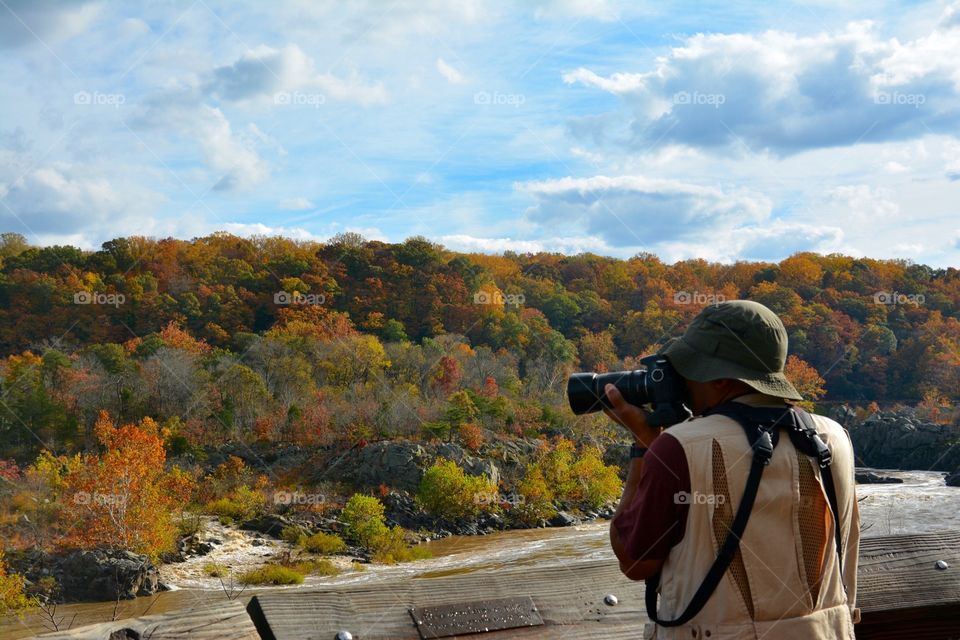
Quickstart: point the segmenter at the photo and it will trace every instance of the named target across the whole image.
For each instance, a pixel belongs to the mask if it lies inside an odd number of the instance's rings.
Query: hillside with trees
[[[0,349],[4,404],[0,409],[1,457],[29,461],[43,446],[78,452],[95,444],[94,426],[102,410],[121,423],[149,417],[177,433],[182,446],[234,439],[282,439],[315,443],[413,435],[476,422],[489,429],[520,433],[572,421],[560,398],[564,377],[572,370],[611,370],[635,365],[637,358],[678,333],[703,305],[717,299],[749,298],[766,304],[781,316],[790,334],[791,353],[823,376],[828,401],[918,403],[926,397],[953,403],[960,392],[960,273],[903,262],[798,254],[777,263],[713,264],[697,260],[667,265],[651,254],[622,260],[591,255],[486,255],[453,253],[420,237],[391,245],[344,233],[325,244],[218,234],[190,241],[119,238],[90,253],[66,246],[31,247],[17,234],[5,234],[0,245]]]
[[[269,491],[298,489],[323,476],[305,474],[379,440],[458,446],[465,455],[503,455],[510,442],[534,443],[506,477],[474,476],[441,456],[425,475],[417,504],[436,513],[478,516],[498,510],[500,497],[477,501],[478,492],[518,491],[523,497],[515,521],[533,524],[572,504],[595,510],[620,489],[597,444],[623,437],[601,415],[574,416],[565,404],[564,380],[574,370],[610,371],[630,367],[683,329],[704,304],[747,297],[778,312],[791,336],[788,373],[812,403],[867,406],[918,405],[942,421],[953,421],[960,392],[960,271],[895,261],[802,253],[776,263],[683,261],[670,265],[647,253],[625,260],[593,255],[455,253],[418,236],[394,245],[344,233],[323,244],[271,237],[243,238],[221,233],[193,240],[118,238],[91,252],[67,246],[32,247],[17,233],[0,237],[0,492],[10,547],[120,547],[158,559],[175,545],[183,527],[172,518],[180,504],[239,523],[269,511]],[[403,558],[402,531],[382,523],[382,504],[365,507],[373,515],[382,557]],[[298,452],[297,464],[271,467],[260,456],[287,446]],[[339,509],[356,487],[330,486],[331,502]],[[96,495],[118,496],[118,486],[126,491],[121,502],[96,501]],[[393,489],[386,482],[377,489],[383,498]],[[463,493],[459,505],[440,500]]]

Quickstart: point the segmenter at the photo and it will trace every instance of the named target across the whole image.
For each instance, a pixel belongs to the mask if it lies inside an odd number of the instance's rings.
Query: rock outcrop
[[[947,475],[945,481],[948,486],[956,487],[960,487],[960,468],[957,471]]]
[[[857,471],[855,475],[856,484],[902,484],[904,479],[881,475],[867,471]]]
[[[351,450],[332,463],[323,473],[324,479],[350,483],[363,487],[373,488],[385,485],[391,488],[416,493],[425,470],[439,458],[453,460],[471,475],[487,475],[495,483],[499,483],[500,471],[493,459],[470,454],[458,444],[446,443],[435,445],[422,444],[408,441],[385,441],[372,443]]]
[[[872,414],[861,423],[847,423],[857,458],[858,465],[879,468],[889,468],[907,470],[932,470],[952,472],[960,470],[960,430],[957,426],[933,423],[916,417],[911,409],[901,411],[883,411]]]
[[[160,583],[158,568],[146,557],[126,550],[80,550],[55,555],[39,552],[32,552],[19,560],[17,569],[32,583],[39,583],[45,579],[53,578],[57,585],[56,591],[51,594],[52,599],[62,602],[86,602],[111,601],[151,595],[165,589]]]

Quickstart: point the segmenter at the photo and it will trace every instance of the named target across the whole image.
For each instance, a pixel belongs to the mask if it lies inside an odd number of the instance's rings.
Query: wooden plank
[[[414,639],[419,637],[406,611],[411,607],[461,603],[483,598],[531,595],[546,626],[527,630],[509,630],[485,633],[484,639],[537,637],[550,638],[603,638],[634,637],[647,620],[643,602],[643,582],[633,582],[622,576],[614,560],[570,562],[550,567],[513,566],[493,572],[478,572],[441,578],[414,579],[399,583],[372,580],[364,585],[335,587],[325,591],[300,591],[259,595],[251,604],[277,640],[333,638],[338,630],[350,630],[356,637]],[[890,536],[862,539],[857,601],[863,612],[863,623],[858,626],[858,638],[891,638],[898,637],[937,638],[960,637],[956,619],[960,603],[960,531],[904,536]],[[602,603],[605,593],[616,594],[621,602],[612,608]],[[944,560],[951,566],[946,572],[935,569],[936,560]]]
[[[896,640],[902,638],[921,640],[939,640],[960,638],[960,532],[949,531],[914,535],[886,536],[862,539],[858,572],[858,605],[861,609],[861,622],[856,628],[858,640]],[[937,561],[945,561],[949,566],[945,571],[936,568]]]
[[[261,640],[259,635],[243,604],[237,600],[136,618],[86,626],[66,631],[47,633],[34,637],[45,640],[107,640],[112,632],[124,629],[133,629],[143,638],[154,640]]]
[[[960,607],[960,532],[949,531],[912,535],[866,538],[861,541],[860,562],[858,569],[858,605],[865,614],[941,606],[946,603]],[[947,570],[938,570],[935,565],[940,559],[950,564]]]
[[[419,634],[408,613],[410,608],[530,595],[545,624],[541,627],[484,632],[483,640],[505,640],[509,638],[568,638],[574,640],[636,638],[646,620],[642,584],[623,577],[614,560],[568,561],[550,566],[517,565],[489,571],[467,573],[440,578],[417,578],[399,581],[371,577],[366,583],[333,587],[323,591],[283,590],[254,597],[247,611],[236,601],[36,636],[49,640],[105,640],[113,630],[130,628],[153,640],[234,640],[331,640],[339,630],[350,630],[356,638],[370,639],[382,638],[418,640]],[[864,617],[856,632],[859,640],[960,638],[960,532],[941,532],[918,535],[866,538],[861,543],[857,600]],[[604,604],[603,597],[612,592],[620,601],[613,607]],[[950,568],[941,571],[935,568],[937,560],[946,561]]]
[[[643,610],[643,583],[630,581],[619,572],[616,564],[609,561],[582,561],[545,567],[524,566],[438,578],[412,579],[401,582],[371,581],[363,584],[334,587],[324,591],[292,591],[259,595],[251,601],[251,616],[267,622],[275,640],[330,640],[341,630],[348,630],[357,638],[369,639],[382,638],[418,640],[419,635],[408,613],[411,607],[463,603],[483,598],[501,598],[530,595],[546,625],[532,628],[486,632],[482,637],[491,640],[507,638],[636,638],[638,628],[646,619]],[[602,601],[608,592],[617,595],[619,603],[611,608]]]

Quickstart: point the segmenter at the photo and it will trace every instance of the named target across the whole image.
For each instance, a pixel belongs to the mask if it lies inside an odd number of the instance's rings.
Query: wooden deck
[[[139,637],[145,640],[183,640],[187,638],[198,640],[262,640],[242,603],[225,599],[222,603],[161,614],[150,615],[131,619],[95,624],[67,631],[54,632],[37,636],[49,640],[109,640],[112,633],[126,629],[136,632],[140,636],[116,634],[121,639]]]
[[[636,639],[646,620],[643,602],[643,584],[624,579],[613,561],[577,561],[545,567],[518,566],[498,571],[478,572],[435,578],[382,581],[335,587],[320,591],[286,590],[253,597],[245,613],[239,603],[225,601],[222,606],[101,624],[64,633],[48,634],[38,637],[81,640],[108,639],[110,631],[126,627],[153,633],[143,638],[178,640],[185,638],[217,639],[332,640],[340,630],[349,630],[355,639],[416,639],[420,637],[408,609],[530,595],[543,621],[543,626],[494,631],[462,637],[502,640],[509,638]],[[856,627],[859,640],[906,638],[952,640],[960,639],[960,531],[918,535],[869,538],[862,540],[859,571],[858,603],[862,610],[862,623]],[[612,592],[620,602],[608,607],[602,599]],[[947,562],[949,569],[936,569],[937,560]]]
[[[858,569],[858,603],[862,611],[861,624],[857,626],[857,638],[879,640],[907,638],[914,640],[960,640],[960,531],[919,535],[866,538],[861,541],[860,562]],[[938,561],[945,561],[949,566],[945,571],[935,568]]]

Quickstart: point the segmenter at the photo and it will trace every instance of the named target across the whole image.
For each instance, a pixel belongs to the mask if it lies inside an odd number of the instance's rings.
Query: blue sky
[[[647,250],[668,259],[779,259],[803,250],[906,259],[942,267],[960,265],[960,4],[875,2],[731,3],[658,3],[601,1],[455,2],[115,2],[0,0],[0,229],[20,232],[35,244],[69,243],[91,249],[117,235],[196,237],[221,229],[243,235],[277,234],[322,240],[345,230],[392,242],[420,234],[457,250],[593,252],[623,257]]]

